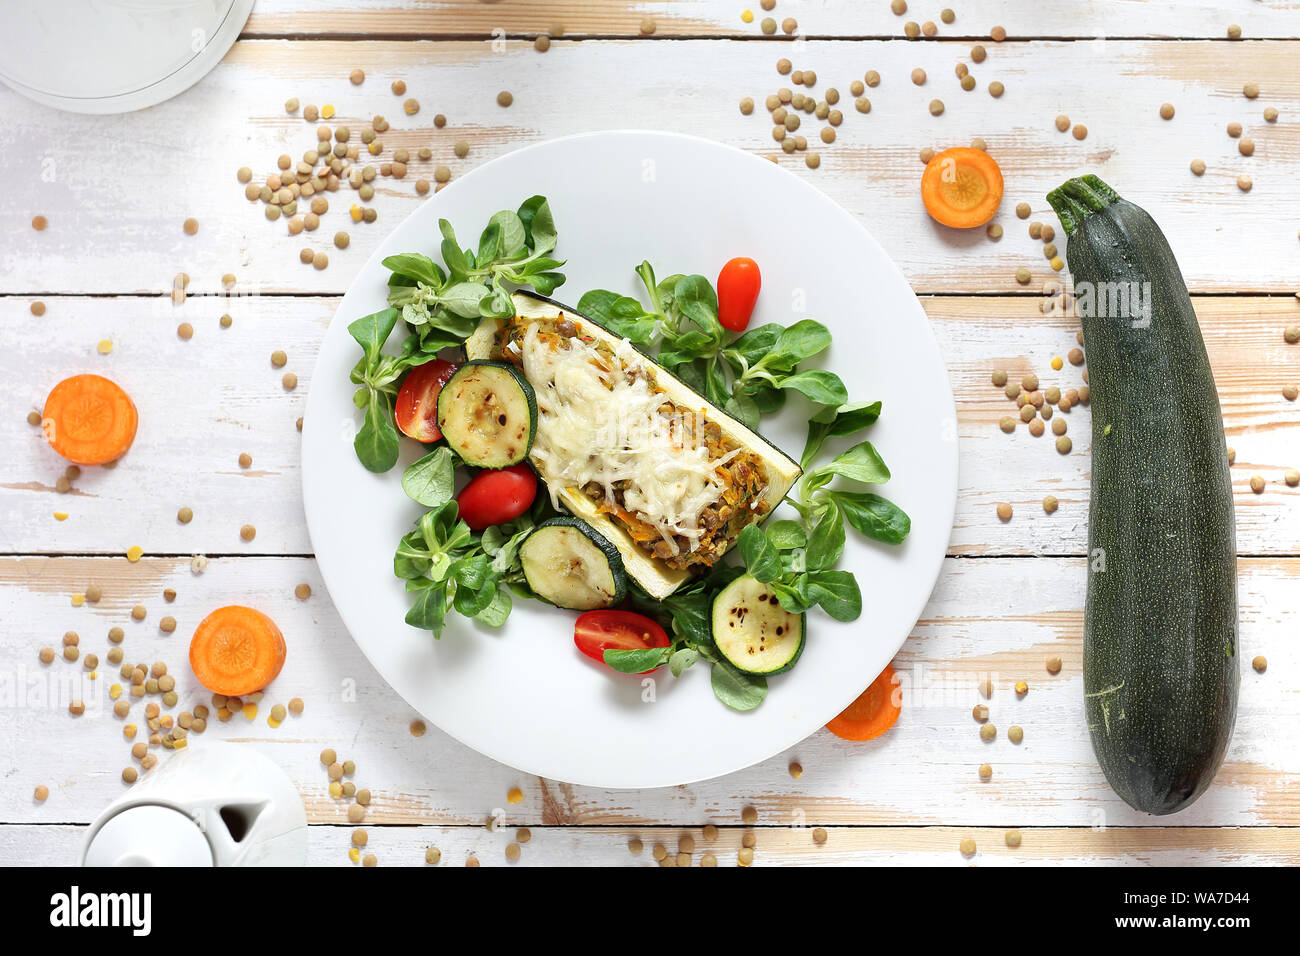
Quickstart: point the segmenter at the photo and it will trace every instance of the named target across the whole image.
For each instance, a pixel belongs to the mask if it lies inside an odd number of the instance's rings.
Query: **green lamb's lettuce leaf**
[[[450,501],[454,494],[454,469],[457,458],[448,446],[435,447],[431,452],[407,467],[402,477],[402,486],[408,497],[427,508],[438,508]]]
[[[761,527],[756,524],[749,524],[741,532],[738,538],[737,546],[743,558],[749,573],[758,580],[766,583],[775,580],[780,574],[782,570],[780,555]]]
[[[723,660],[717,660],[712,664],[711,679],[711,686],[716,697],[729,708],[742,712],[752,710],[761,704],[767,693],[767,682],[764,677],[744,674]]]
[[[904,511],[884,497],[871,493],[858,493],[833,490],[827,490],[826,495],[833,500],[848,522],[858,531],[869,538],[891,544],[900,544],[910,532],[910,519]]]
[[[667,662],[671,655],[671,646],[640,649],[606,649],[603,653],[604,662],[613,669],[625,674],[640,674],[654,669]]]

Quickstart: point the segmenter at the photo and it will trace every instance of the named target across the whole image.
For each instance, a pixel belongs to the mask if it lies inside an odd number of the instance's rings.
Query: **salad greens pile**
[[[910,533],[910,518],[889,500],[862,487],[887,483],[891,472],[869,440],[862,440],[818,465],[826,441],[857,436],[880,418],[881,402],[851,402],[843,381],[829,370],[798,368],[831,346],[830,331],[810,318],[785,326],[770,322],[733,337],[718,321],[718,297],[710,280],[699,274],[673,274],[659,281],[649,261],[636,267],[647,301],[607,290],[590,290],[579,299],[576,310],[626,338],[707,398],[752,429],[763,415],[779,411],[792,391],[814,403],[800,464],[805,473],[786,499],[796,516],[745,527],[734,549],[744,564],[724,563],[660,601],[633,584],[628,588],[631,607],[672,627],[670,647],[604,651],[607,665],[633,675],[666,665],[675,678],[702,659],[710,664],[712,690],[725,705],[741,711],[756,708],[767,694],[766,678],[740,672],[718,654],[711,632],[711,604],[721,590],[745,572],[766,584],[785,610],[798,614],[817,607],[837,621],[853,621],[862,613],[862,594],[853,574],[836,567],[846,545],[846,525],[869,539],[897,545]],[[372,472],[391,470],[400,455],[393,403],[407,371],[436,358],[439,350],[462,346],[482,318],[514,315],[510,289],[525,286],[548,295],[565,281],[556,258],[557,231],[545,198],[534,195],[515,211],[497,212],[482,232],[476,249],[460,247],[450,223],[440,220],[442,266],[419,252],[390,256],[382,262],[390,270],[388,308],[357,320],[348,327],[363,353],[351,374],[355,405],[366,414],[353,444],[359,459]],[[404,471],[401,484],[409,498],[428,509],[396,548],[394,571],[414,600],[405,622],[440,636],[450,611],[497,628],[507,620],[515,597],[532,598],[518,555],[523,541],[539,523],[555,515],[547,494],[539,493],[531,509],[512,521],[475,532],[459,517],[454,478],[464,464],[446,444],[438,444]],[[397,355],[382,351],[400,319],[407,331]]]
[[[519,548],[537,523],[553,515],[548,496],[540,494],[530,510],[513,521],[474,533],[458,515],[458,506],[453,496],[455,456],[443,445],[405,469],[403,487],[414,501],[431,508],[418,521],[415,529],[402,537],[394,558],[394,575],[406,582],[406,590],[414,596],[414,603],[405,618],[406,623],[441,636],[449,609],[494,628],[504,624],[512,608],[512,590],[522,597],[534,597],[526,584],[519,559]]]
[[[393,422],[394,402],[402,376],[412,368],[433,360],[441,349],[461,346],[484,317],[509,317],[514,311],[508,284],[531,287],[547,295],[566,281],[558,269],[565,263],[548,255],[555,249],[558,237],[547,199],[533,195],[515,211],[503,210],[493,215],[479,237],[478,249],[460,247],[451,223],[440,219],[442,267],[425,254],[405,253],[386,257],[382,264],[390,270],[388,301],[390,308],[356,320],[347,328],[364,352],[350,376],[357,388],[353,403],[366,414],[353,444],[360,461],[369,471],[386,472],[399,460],[399,437]],[[409,331],[398,355],[385,354],[382,350],[400,317]]]
[[[639,346],[657,348],[656,360],[709,400],[752,429],[758,426],[760,415],[779,411],[786,400],[786,390],[798,391],[817,404],[837,407],[848,400],[847,388],[835,373],[820,369],[798,371],[797,364],[826,350],[832,342],[829,331],[819,322],[803,319],[788,327],[771,323],[748,330],[732,341],[718,319],[718,300],[712,284],[703,275],[672,275],[657,282],[652,265],[644,260],[635,270],[646,291],[650,306],[643,306],[638,299],[605,290],[593,290],[582,296],[576,309]]]

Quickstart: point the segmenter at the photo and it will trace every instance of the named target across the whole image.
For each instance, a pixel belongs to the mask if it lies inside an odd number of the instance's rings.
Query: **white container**
[[[168,759],[110,805],[88,829],[80,860],[82,866],[302,866],[307,855],[307,820],[301,799],[291,780],[278,765],[249,746],[215,741],[191,744]]]
[[[103,114],[127,112],[157,104],[186,90],[214,68],[236,40],[248,17],[255,0],[16,0],[3,4],[3,27],[0,31],[0,81],[36,102],[73,112]]]

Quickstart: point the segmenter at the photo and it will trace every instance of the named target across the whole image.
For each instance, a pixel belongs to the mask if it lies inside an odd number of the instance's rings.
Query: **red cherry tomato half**
[[[650,618],[634,612],[608,609],[588,611],[579,616],[575,624],[575,644],[583,654],[604,664],[604,651],[608,649],[633,650],[667,647],[671,642],[664,629],[656,622]]]
[[[524,462],[504,469],[482,471],[473,477],[457,496],[459,515],[473,531],[481,531],[490,526],[502,524],[517,518],[531,507],[536,496],[537,478],[530,466]]]
[[[717,289],[719,308],[719,319],[724,328],[734,332],[742,332],[748,325],[761,288],[761,274],[757,264],[752,258],[738,257],[730,260],[723,267],[718,276]]]
[[[406,376],[399,391],[395,406],[395,420],[400,430],[409,437],[425,443],[438,441],[442,436],[437,424],[437,400],[443,386],[457,368],[456,364],[442,359],[438,359],[413,368]]]

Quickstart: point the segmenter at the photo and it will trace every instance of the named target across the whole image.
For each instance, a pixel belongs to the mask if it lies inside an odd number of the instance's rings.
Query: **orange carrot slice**
[[[1003,177],[999,166],[988,153],[980,149],[959,147],[946,150],[934,156],[925,168],[921,183],[922,200],[929,215],[942,224],[957,228],[973,228],[986,224],[997,211],[1003,196]]]
[[[200,684],[214,693],[230,696],[239,696],[264,689],[280,673],[286,657],[286,645],[280,630],[270,618],[261,612],[244,606],[233,605],[219,608],[210,613],[199,625],[191,641],[189,653],[191,667]]]
[[[893,726],[901,713],[901,682],[892,668],[888,665],[863,693],[839,715],[831,720],[826,726],[833,734],[845,740],[866,741],[880,736]]]
[[[117,460],[129,450],[136,434],[138,422],[137,408],[121,387],[107,378],[91,374],[83,374],[66,379],[55,386],[47,398],[43,414],[45,435],[52,448],[65,459],[80,465],[99,465]]]

